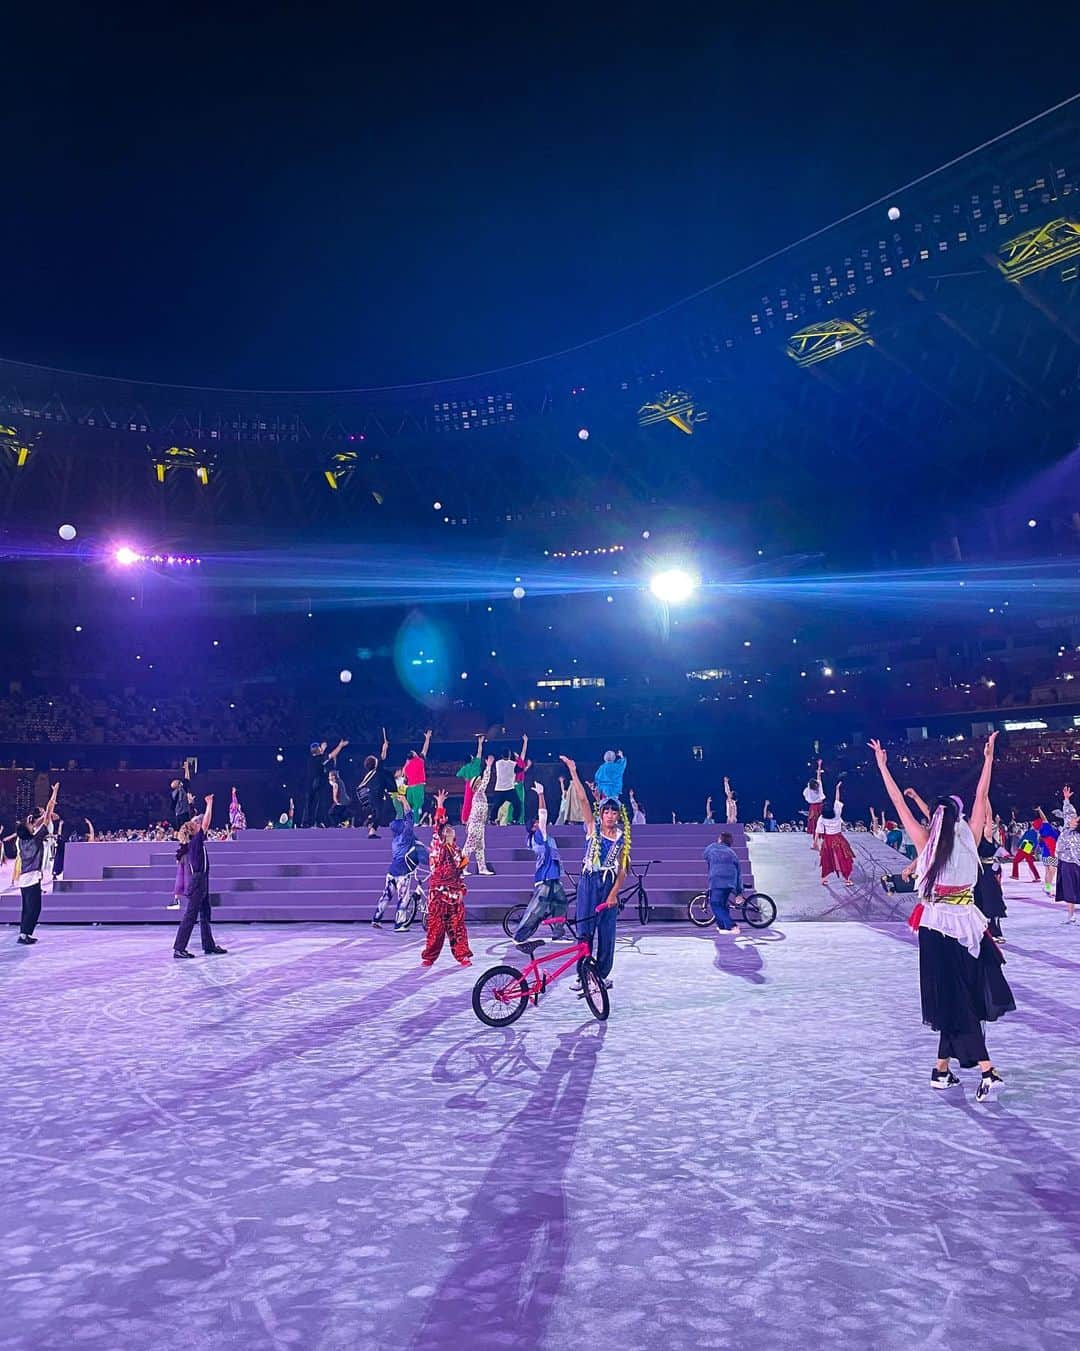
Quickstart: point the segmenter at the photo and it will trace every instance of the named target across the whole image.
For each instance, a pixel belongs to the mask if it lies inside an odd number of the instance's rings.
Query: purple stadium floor
[[[1020,1011],[990,1030],[990,1046],[1009,1086],[996,1104],[976,1106],[974,1073],[947,1095],[927,1089],[935,1037],[919,1025],[914,942],[902,924],[790,924],[744,939],[621,930],[610,1022],[597,1025],[562,984],[510,1030],[482,1028],[468,1003],[473,977],[507,951],[501,932],[474,932],[475,969],[417,966],[419,938],[313,924],[225,929],[228,957],[173,963],[167,933],[155,928],[44,928],[36,949],[16,948],[12,928],[0,932],[0,1077],[4,1114],[0,1247],[4,1260],[0,1348],[149,1351],[392,1348],[999,1348],[1017,1351],[1080,1346],[1080,1075],[1080,929],[1022,885],[1006,926],[1008,967]]]

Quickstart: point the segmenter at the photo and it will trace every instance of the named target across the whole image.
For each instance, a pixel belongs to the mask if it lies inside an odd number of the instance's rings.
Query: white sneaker
[[[180,907],[180,901],[173,901],[165,907],[168,910],[178,910]]]
[[[579,980],[572,983],[570,987],[571,991],[579,994],[583,994],[583,986],[580,980]]]

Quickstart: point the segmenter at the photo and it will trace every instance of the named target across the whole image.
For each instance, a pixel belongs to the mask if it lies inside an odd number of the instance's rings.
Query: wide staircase
[[[247,831],[235,840],[209,844],[214,921],[369,921],[383,888],[391,849],[388,829],[375,841],[359,830],[298,830],[290,831]],[[67,846],[65,877],[44,900],[42,920],[46,923],[176,923],[176,912],[167,910],[175,879],[175,846],[167,843],[75,843]],[[706,884],[703,849],[718,837],[715,826],[660,824],[635,827],[632,832],[633,862],[637,868],[650,864],[645,884],[655,921],[686,921],[688,903]],[[467,916],[475,922],[499,922],[507,909],[531,896],[534,860],[521,827],[488,827],[487,857],[496,875],[468,877]],[[584,844],[580,825],[554,829],[566,873],[577,878]],[[744,870],[744,885],[753,886],[747,843],[741,826],[729,827]],[[8,920],[17,918],[17,894],[4,896]],[[420,827],[416,834],[426,845],[432,831]],[[632,903],[625,912],[624,921],[637,922]]]

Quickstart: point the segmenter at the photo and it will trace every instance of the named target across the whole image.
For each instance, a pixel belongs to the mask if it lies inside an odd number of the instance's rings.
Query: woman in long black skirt
[[[999,944],[1006,942],[1000,922],[1007,914],[1000,878],[1000,865],[996,859],[999,847],[997,843],[995,823],[988,804],[987,815],[982,834],[978,841],[980,868],[974,891],[975,904],[989,921],[988,929],[991,937]]]
[[[930,1078],[932,1088],[946,1089],[960,1084],[949,1065],[954,1058],[962,1068],[980,1067],[981,1075],[975,1100],[987,1102],[1002,1083],[986,1048],[984,1025],[1015,1009],[1015,1002],[1004,974],[1001,952],[988,933],[988,920],[974,902],[980,864],[976,840],[982,836],[989,813],[988,798],[996,733],[991,734],[984,749],[984,762],[969,823],[963,819],[961,799],[952,796],[935,800],[929,828],[916,821],[887,766],[887,753],[877,740],[870,742],[886,790],[902,824],[919,850],[916,871],[919,900],[909,921],[919,935],[920,985],[923,1021],[939,1032],[938,1057]]]

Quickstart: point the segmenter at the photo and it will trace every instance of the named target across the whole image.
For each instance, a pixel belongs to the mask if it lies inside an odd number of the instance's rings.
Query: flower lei
[[[631,854],[631,822],[625,806],[620,800],[621,827],[623,834],[622,845],[620,850],[619,871],[624,872],[628,871]],[[598,819],[590,838],[589,852],[585,867],[586,871],[600,871],[600,827]]]

